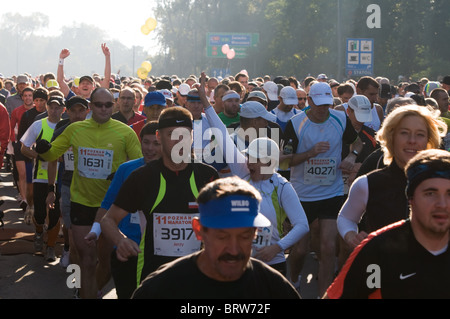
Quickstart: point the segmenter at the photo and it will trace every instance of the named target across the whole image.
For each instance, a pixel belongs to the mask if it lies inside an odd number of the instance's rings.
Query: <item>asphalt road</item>
[[[13,184],[12,174],[6,172],[4,168],[0,171],[0,200],[4,200],[4,204],[0,208],[4,213],[4,227],[0,229],[0,299],[74,299],[74,289],[67,286],[67,280],[71,274],[59,265],[59,259],[62,249],[62,238],[55,249],[57,257],[56,261],[51,263],[45,261],[43,255],[34,253],[32,237],[34,233],[34,226],[25,224],[23,220],[24,214],[19,207],[19,203],[16,198],[17,190]],[[317,299],[317,261],[309,255],[302,273],[301,295],[305,299]],[[113,281],[111,280],[103,290],[103,299],[117,299]],[[5,234],[16,234],[6,238]],[[2,239],[1,232],[5,232]]]

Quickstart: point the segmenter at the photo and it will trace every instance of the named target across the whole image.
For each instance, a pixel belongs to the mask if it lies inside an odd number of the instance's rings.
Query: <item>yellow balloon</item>
[[[157,25],[157,21],[153,18],[150,18],[146,20],[146,26],[151,30],[149,31],[153,31],[156,27]]]
[[[137,74],[140,79],[145,80],[147,78],[148,74],[147,70],[144,68],[142,67],[137,70]]]
[[[147,72],[150,72],[152,70],[152,66],[151,62],[147,61],[144,61],[141,65],[141,67],[147,70]]]
[[[147,35],[153,30],[150,30],[150,29],[147,25],[143,25],[141,28],[141,32],[145,35]]]

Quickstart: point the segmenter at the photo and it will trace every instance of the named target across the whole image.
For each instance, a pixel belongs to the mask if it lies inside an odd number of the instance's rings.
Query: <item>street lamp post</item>
[[[342,35],[341,14],[341,0],[337,0],[337,16],[338,14],[337,21],[337,31],[338,51],[338,69],[337,73],[338,81],[342,81],[342,61],[343,57],[342,46]]]

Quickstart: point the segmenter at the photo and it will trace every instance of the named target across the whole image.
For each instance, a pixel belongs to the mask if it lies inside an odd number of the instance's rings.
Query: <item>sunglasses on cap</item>
[[[108,102],[104,103],[100,102],[92,102],[93,105],[98,108],[103,108],[103,106],[107,108],[111,108],[115,105],[114,104],[113,102]]]
[[[48,104],[53,103],[55,103],[59,105],[59,106],[63,106],[64,104],[64,98],[57,96],[53,96],[49,98],[48,103]]]

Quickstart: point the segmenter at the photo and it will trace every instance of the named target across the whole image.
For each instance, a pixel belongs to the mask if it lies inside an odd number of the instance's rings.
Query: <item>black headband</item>
[[[191,95],[187,95],[187,101],[195,101],[193,102],[201,101],[200,97],[199,96]]]
[[[60,106],[64,106],[65,105],[65,101],[64,98],[63,98],[59,96],[51,96],[48,100],[48,104],[52,103],[56,103],[60,105]]]
[[[158,129],[161,129],[171,127],[182,127],[193,128],[192,120],[188,119],[182,119],[169,118],[165,119],[159,120],[158,125]]]
[[[406,189],[406,194],[408,198],[412,197],[417,186],[425,180],[427,179],[436,178],[450,179],[450,170],[441,171],[434,169],[428,165],[422,164],[408,170],[407,173],[408,183]]]
[[[35,90],[33,94],[33,99],[35,99],[40,98],[47,101],[48,99],[48,93],[42,90]]]

